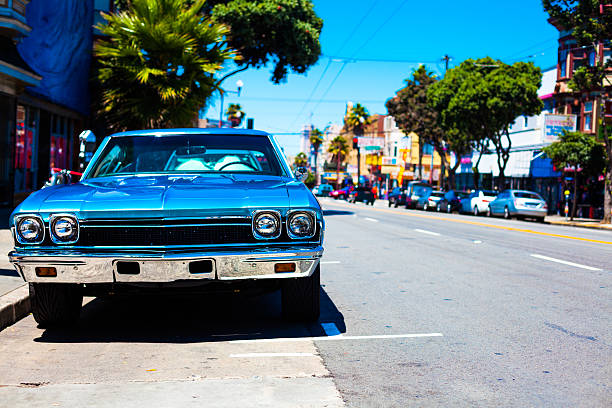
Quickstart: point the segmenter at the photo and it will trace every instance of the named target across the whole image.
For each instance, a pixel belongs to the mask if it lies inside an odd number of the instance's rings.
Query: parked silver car
[[[537,221],[543,222],[548,210],[547,204],[540,195],[534,192],[519,190],[506,190],[498,195],[496,199],[489,203],[487,210],[487,216],[502,216],[507,219],[514,217],[520,218],[527,217],[535,218]]]

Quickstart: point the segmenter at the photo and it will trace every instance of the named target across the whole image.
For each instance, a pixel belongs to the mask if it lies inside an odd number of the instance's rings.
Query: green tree
[[[317,165],[318,151],[320,147],[324,140],[322,132],[317,128],[316,128],[311,131],[309,138],[309,141],[313,148],[314,154],[314,175],[316,181],[317,179]]]
[[[521,115],[530,116],[538,114],[541,110],[543,105],[537,94],[541,81],[541,71],[531,63],[518,62],[512,65],[488,57],[476,60],[468,59],[455,68],[448,71],[443,79],[431,85],[430,96],[433,105],[440,115],[440,122],[444,129],[452,129],[462,138],[467,135],[472,145],[480,147],[481,156],[489,144],[493,147],[497,155],[497,162],[499,170],[499,185],[502,190],[505,186],[505,170],[510,154],[512,143],[509,132],[510,125]]]
[[[238,57],[235,62],[239,68],[222,77],[220,82],[234,74],[252,67],[259,68],[271,63],[273,67],[271,80],[276,84],[286,80],[289,70],[302,74],[318,61],[321,51],[319,38],[323,25],[322,19],[317,16],[311,0],[207,0],[202,13],[229,27],[230,31],[227,36],[230,47],[236,51]],[[115,9],[124,11],[130,8],[134,0],[115,0]],[[196,3],[196,0],[184,0],[188,4]]]
[[[389,114],[393,116],[398,127],[406,134],[413,132],[419,136],[419,155],[418,178],[422,180],[422,167],[423,147],[425,143],[431,143],[441,158],[442,169],[448,168],[446,153],[447,149],[444,132],[439,124],[438,113],[428,101],[427,92],[430,86],[439,80],[424,65],[420,65],[412,74],[412,79],[405,79],[406,86],[397,92],[395,97],[387,100],[386,104]],[[439,180],[442,186],[444,176],[443,171]],[[451,178],[451,185],[454,185],[454,178]]]
[[[237,53],[236,63],[239,69],[227,75],[228,76],[251,67],[261,68],[271,62],[273,65],[271,80],[276,84],[285,81],[290,70],[297,73],[304,73],[317,62],[321,53],[319,38],[323,24],[322,20],[316,14],[311,0],[208,0],[209,12],[215,20],[229,26],[228,43]]]
[[[300,152],[295,156],[294,161],[294,168],[302,167],[306,167],[308,163],[308,159],[307,155],[303,152]]]
[[[226,111],[226,116],[227,114],[228,119],[231,123],[232,127],[239,127],[245,117],[245,113],[242,109],[241,104],[230,103]]]
[[[606,64],[603,57],[601,44],[609,44],[612,37],[612,7],[605,2],[598,0],[543,0],[542,3],[544,8],[549,14],[554,25],[561,29],[570,30],[578,46],[585,47],[587,51],[595,52],[595,61],[593,65],[587,64],[578,68],[573,74],[572,78],[568,84],[572,90],[583,93],[591,93],[595,95],[597,111],[601,112],[605,111],[605,95],[609,95],[612,89],[609,70],[612,65],[612,60],[608,59]],[[612,160],[608,160],[605,173],[604,214],[603,223],[612,223]],[[612,136],[609,125],[601,118],[597,126],[605,147],[608,158],[612,157]]]
[[[356,136],[359,137],[363,136],[366,126],[372,123],[372,120],[366,108],[359,103],[356,103],[347,114],[344,119],[344,129],[352,133]],[[361,164],[361,156],[359,146],[357,149],[357,183],[359,185]]]
[[[339,135],[334,138],[330,143],[329,147],[328,152],[332,154],[336,162],[336,189],[338,189],[339,183],[339,175],[341,163],[349,151],[349,147],[346,141],[343,137]]]
[[[100,113],[113,130],[189,126],[196,117],[197,113],[216,89],[215,75],[232,55],[228,50],[224,38],[228,32],[226,27],[200,15],[205,0],[196,1],[189,5],[183,0],[132,0],[130,9],[116,14],[103,14],[107,24],[101,24],[96,27],[107,37],[96,44],[95,51],[100,67],[97,75],[102,89]]]
[[[557,168],[574,168],[574,198],[571,213],[571,219],[575,218],[577,199],[578,171],[581,167],[583,175],[599,175],[606,165],[604,157],[605,153],[603,145],[596,141],[593,137],[580,132],[563,132],[559,137],[559,141],[555,142],[541,150],[551,159]]]

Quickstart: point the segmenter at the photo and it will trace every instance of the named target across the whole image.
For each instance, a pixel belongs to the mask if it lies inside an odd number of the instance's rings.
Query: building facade
[[[34,191],[40,188],[48,178],[52,167],[78,170],[79,134],[90,122],[91,107],[89,89],[90,70],[94,30],[94,18],[101,11],[112,10],[112,1],[86,0],[64,0],[60,2],[51,2],[44,0],[0,0],[0,128],[0,142],[3,147],[0,151],[0,206],[13,207]]]

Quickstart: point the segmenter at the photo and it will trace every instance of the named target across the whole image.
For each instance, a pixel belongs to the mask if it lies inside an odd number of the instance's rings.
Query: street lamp
[[[237,90],[233,91],[220,89],[220,110],[219,123],[218,127],[220,128],[222,127],[223,115],[224,95],[226,92],[229,93],[233,93],[237,95],[238,96],[240,96],[241,90],[244,85],[243,81],[239,80],[236,82]]]

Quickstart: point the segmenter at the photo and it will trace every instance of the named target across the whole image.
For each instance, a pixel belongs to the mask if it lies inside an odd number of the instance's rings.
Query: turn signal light
[[[276,263],[275,266],[275,273],[279,273],[294,272],[296,271],[296,264],[294,263]]]
[[[54,267],[35,267],[35,272],[38,277],[56,277],[57,275],[56,268]]]

